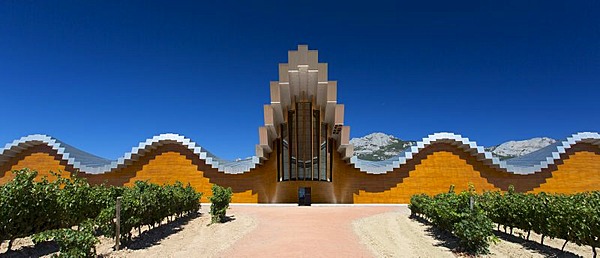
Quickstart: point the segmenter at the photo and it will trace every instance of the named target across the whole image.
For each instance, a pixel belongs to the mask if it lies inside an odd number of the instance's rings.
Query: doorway
[[[311,206],[311,188],[309,187],[299,187],[298,190],[298,205],[301,206]]]

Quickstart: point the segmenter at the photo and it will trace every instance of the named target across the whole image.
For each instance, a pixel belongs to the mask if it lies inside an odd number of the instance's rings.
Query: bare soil
[[[117,251],[113,250],[114,241],[110,240],[101,244],[98,253],[100,256],[109,257],[132,257],[136,258],[161,257],[219,257],[220,253],[227,249],[242,237],[256,228],[256,222],[253,217],[238,213],[233,209],[228,210],[228,221],[225,223],[219,223],[211,224],[211,219],[206,210],[201,216],[193,219],[188,222],[158,230],[150,230],[137,241],[129,245],[125,249]]]
[[[444,241],[437,239],[429,231],[429,226],[410,220],[407,215],[401,210],[376,215],[354,221],[353,226],[356,233],[360,238],[362,243],[368,247],[375,257],[455,257],[450,248],[444,245]]]

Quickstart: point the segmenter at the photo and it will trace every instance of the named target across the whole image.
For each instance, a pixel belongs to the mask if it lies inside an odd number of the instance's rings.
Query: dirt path
[[[220,224],[210,224],[210,216],[208,213],[207,207],[203,207],[202,216],[194,219],[178,228],[165,231],[176,231],[176,233],[155,231],[148,235],[143,240],[133,244],[127,249],[116,252],[112,250],[112,241],[108,241],[108,245],[101,245],[102,250],[98,250],[100,255],[111,257],[137,257],[141,258],[156,257],[219,257],[219,254],[228,248],[242,237],[255,229],[257,225],[255,218],[237,212],[236,208],[231,208],[227,213],[231,220],[226,223]]]
[[[380,214],[354,221],[353,226],[356,233],[361,238],[361,242],[368,247],[376,257],[455,257],[451,250],[443,246],[441,241],[437,240],[427,232],[427,226],[411,221],[408,217],[407,209],[403,208],[397,211]]]
[[[258,218],[258,228],[251,233],[245,236],[228,250],[219,256],[226,257],[372,257],[372,253],[364,245],[360,244],[358,236],[353,232],[352,221],[364,217],[397,209],[397,207],[372,207],[357,206],[353,207],[343,206],[329,207],[325,206],[301,207],[294,206],[282,207],[264,206],[260,207],[252,206],[234,207],[237,211],[249,214],[254,217]]]

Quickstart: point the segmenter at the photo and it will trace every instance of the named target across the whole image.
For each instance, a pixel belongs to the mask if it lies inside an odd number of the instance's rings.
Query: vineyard
[[[493,231],[495,222],[499,231],[501,227],[512,234],[513,229],[520,229],[528,233],[524,236],[528,241],[531,231],[541,235],[541,244],[544,245],[544,237],[564,239],[563,249],[567,242],[591,246],[594,257],[598,256],[595,249],[600,246],[600,192],[589,192],[570,195],[541,193],[535,194],[517,193],[511,185],[508,192],[486,192],[477,195],[472,186],[467,190],[456,195],[452,185],[449,192],[432,196],[421,194],[412,196],[409,207],[413,216],[423,217],[439,228],[451,233],[460,239],[460,246],[466,251],[476,253],[486,253],[490,243],[496,240]]]
[[[49,181],[45,178],[36,181],[37,172],[26,170],[14,171],[15,179],[0,187],[0,241],[9,241],[8,250],[16,238],[31,236],[35,243],[53,240],[59,245],[61,257],[72,257],[93,256],[95,252],[95,245],[98,241],[98,236],[114,237],[116,228],[115,218],[117,197],[121,196],[120,221],[121,242],[125,244],[131,241],[131,234],[134,229],[141,230],[141,226],[155,227],[165,220],[170,221],[186,215],[196,213],[200,207],[201,193],[196,192],[191,186],[184,186],[180,182],[170,185],[161,186],[143,181],[136,181],[133,187],[91,186],[83,179],[75,177],[71,179],[61,177],[57,174],[57,180]]]
[[[113,239],[118,228],[121,233],[120,244],[127,245],[132,242],[132,234],[137,231],[139,236],[142,228],[151,228],[195,213],[199,210],[201,193],[196,192],[192,187],[178,182],[161,186],[143,181],[136,181],[132,187],[93,186],[80,177],[64,178],[55,173],[57,179],[51,182],[46,178],[36,178],[37,172],[25,170],[15,171],[15,179],[0,187],[0,242],[8,241],[8,251],[16,238],[31,237],[34,243],[53,241],[57,243],[61,257],[73,257],[94,256],[100,235]],[[409,207],[412,216],[427,220],[436,227],[455,236],[462,251],[477,254],[489,253],[490,243],[498,241],[497,235],[500,230],[512,235],[514,229],[518,229],[519,237],[529,240],[531,231],[541,236],[540,243],[544,246],[544,239],[563,239],[560,244],[550,240],[556,245],[571,243],[591,247],[593,255],[597,257],[596,248],[600,246],[600,192],[589,192],[570,195],[541,193],[537,194],[516,193],[511,185],[506,193],[500,191],[477,193],[471,185],[467,191],[455,193],[452,185],[449,192],[431,196],[421,194],[412,196]],[[227,221],[226,211],[231,200],[231,189],[213,185],[210,214],[214,223]],[[115,215],[119,205],[120,223],[116,224]]]

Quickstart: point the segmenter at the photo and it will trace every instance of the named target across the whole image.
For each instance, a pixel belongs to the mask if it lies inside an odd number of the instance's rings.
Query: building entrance
[[[301,206],[311,206],[311,188],[309,187],[299,187],[298,190],[298,205]]]

